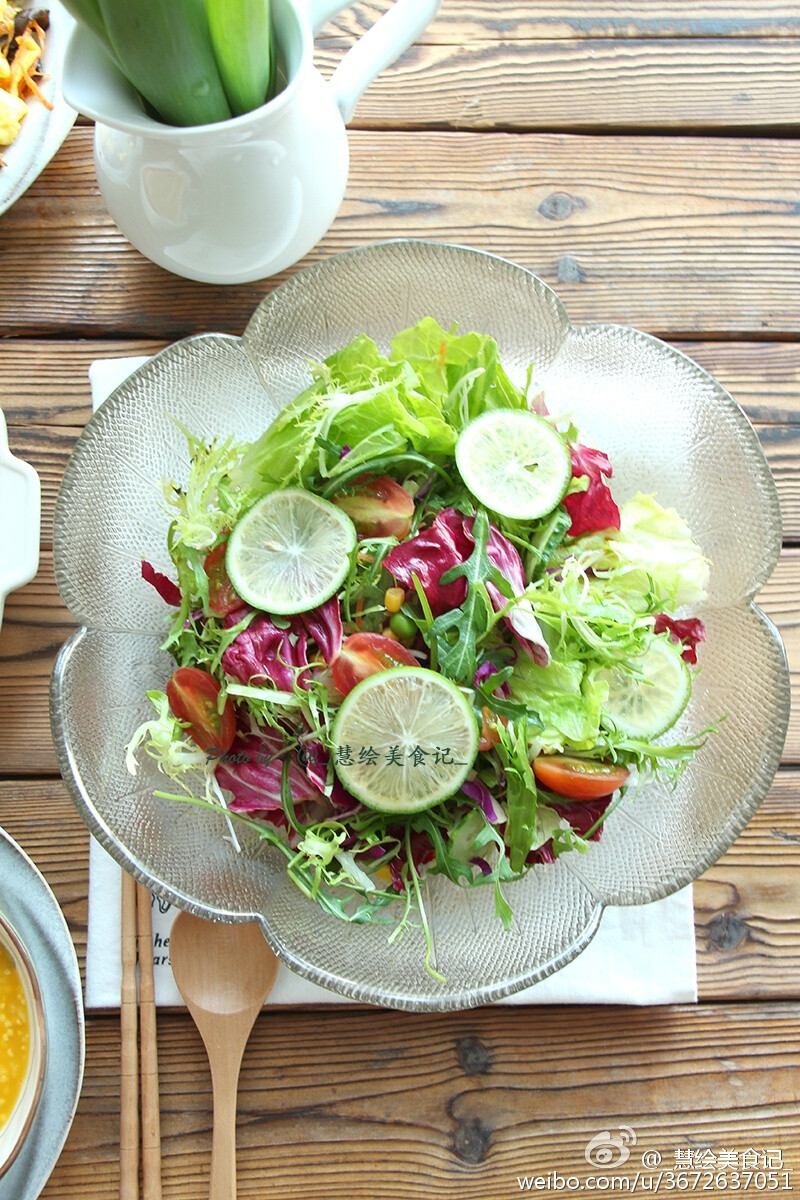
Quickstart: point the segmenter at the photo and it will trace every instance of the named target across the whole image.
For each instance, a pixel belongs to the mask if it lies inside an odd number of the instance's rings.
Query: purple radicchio
[[[296,678],[300,687],[308,688],[308,637],[312,637],[326,663],[330,665],[340,652],[343,633],[338,599],[334,597],[318,608],[292,618],[286,628],[279,628],[268,614],[258,614],[246,629],[241,632],[222,655],[222,666],[227,674],[245,684],[257,684],[269,680],[281,690],[291,691]],[[229,628],[241,621],[247,609],[239,609],[225,617],[225,625]]]
[[[461,786],[461,791],[477,803],[488,821],[492,824],[503,824],[507,819],[506,814],[501,806],[497,803],[488,787],[481,781],[476,778],[472,780],[466,780]]]
[[[257,684],[270,681],[280,690],[293,691],[295,679],[300,687],[308,687],[307,671],[301,668],[308,668],[307,649],[307,634],[305,629],[296,630],[297,621],[293,621],[288,628],[279,628],[267,614],[260,614],[241,632],[222,654],[222,666],[227,675],[245,684]],[[226,626],[231,627],[241,619],[241,609],[224,618]]]
[[[182,596],[179,588],[169,577],[158,571],[146,560],[141,560],[141,577],[153,586],[165,603],[173,607],[180,608],[182,603]]]
[[[588,476],[588,486],[585,491],[572,493],[566,496],[563,502],[572,522],[567,534],[573,537],[610,528],[620,528],[620,513],[604,477],[612,477],[612,467],[607,455],[600,451],[577,444],[570,447],[573,478]]]
[[[461,576],[446,584],[441,584],[441,578],[446,572],[468,560],[474,545],[471,531],[474,521],[450,506],[437,514],[431,526],[394,548],[385,558],[384,565],[404,587],[413,587],[412,573],[417,575],[434,615],[459,607],[467,597],[467,581]],[[504,619],[530,657],[540,665],[546,666],[549,661],[549,651],[529,601],[523,600],[508,611]],[[496,527],[490,524],[486,555],[509,583],[515,596],[519,596],[525,589],[524,569],[518,552]],[[486,588],[496,612],[509,602],[495,584],[487,581]]]
[[[284,749],[284,739],[281,731],[265,728],[255,733],[238,735],[229,751],[216,762],[215,773],[218,783],[234,795],[229,805],[232,811],[250,815],[281,811],[281,786],[284,758],[274,756]],[[288,780],[295,807],[323,802],[324,798],[298,761],[296,755],[292,754],[289,761]]]
[[[659,634],[667,631],[674,642],[683,644],[681,657],[688,663],[693,665],[697,664],[697,644],[706,640],[706,633],[704,623],[698,618],[674,619],[663,612],[655,615],[654,633]]]

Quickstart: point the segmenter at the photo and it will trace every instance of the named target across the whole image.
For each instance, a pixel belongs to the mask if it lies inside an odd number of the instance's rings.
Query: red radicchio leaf
[[[281,782],[284,758],[273,758],[284,746],[284,739],[278,731],[264,730],[257,734],[238,735],[229,752],[218,761],[214,773],[220,786],[234,793],[229,805],[232,811],[248,814],[258,814],[281,809]],[[323,801],[323,795],[310,779],[292,754],[289,767],[289,784],[295,807],[303,803]]]
[[[417,871],[427,863],[435,860],[435,850],[426,832],[411,832],[410,839],[412,860]],[[402,842],[403,847],[394,858],[389,861],[389,867],[393,889],[398,892],[402,892],[406,889],[401,871],[407,860],[405,849],[405,832],[401,829],[389,829],[390,833],[397,836]]]
[[[559,815],[567,820],[575,832],[580,836],[585,837],[590,829],[605,812],[613,798],[609,796],[592,801],[573,801],[563,804],[554,804],[550,805]],[[597,841],[601,839],[603,827],[602,824],[590,835],[588,840]]]
[[[270,679],[279,689],[291,691],[296,677],[300,687],[309,687],[308,673],[297,673],[292,668],[309,667],[307,642],[310,635],[314,640],[328,666],[341,651],[343,633],[338,599],[334,597],[322,606],[294,617],[287,628],[279,628],[268,614],[260,614],[240,633],[223,654],[222,665],[227,674],[246,684]],[[241,621],[250,609],[246,606],[225,617],[225,625],[229,628]]]
[[[504,823],[507,818],[501,807],[497,804],[487,786],[476,778],[472,780],[467,780],[461,785],[461,789],[465,794],[478,803],[487,819],[492,824]]]
[[[384,559],[384,565],[405,588],[413,588],[412,574],[417,575],[434,615],[459,607],[467,596],[467,582],[462,576],[445,585],[441,584],[441,576],[454,567],[467,561],[474,546],[471,530],[474,522],[450,506],[437,514],[431,526],[394,548]],[[525,589],[524,569],[517,549],[490,523],[486,554],[489,559],[508,581],[515,595],[520,595]],[[504,619],[528,654],[541,665],[548,665],[549,652],[530,605],[524,602],[511,609]],[[506,605],[507,599],[492,582],[486,585],[493,606],[497,612]]]
[[[579,836],[585,837],[590,829],[605,812],[613,797],[609,796],[593,801],[575,801],[563,804],[549,804],[561,817],[565,818]],[[548,864],[556,861],[551,838],[541,846],[531,851],[526,858],[526,865]],[[588,836],[590,841],[600,841],[603,830],[602,824]]]
[[[553,850],[552,839],[550,839],[529,853],[525,860],[525,865],[550,864],[556,862],[556,857]]]
[[[297,753],[298,760],[303,767],[309,780],[320,792],[324,792],[327,782],[330,754],[321,742],[307,742]],[[328,799],[335,812],[336,819],[341,820],[363,810],[363,805],[347,792],[338,778],[334,776],[332,788]]]
[[[658,634],[668,632],[672,640],[677,643],[682,642],[684,646],[681,657],[688,663],[693,665],[697,664],[697,644],[706,640],[706,633],[704,623],[699,618],[689,618],[681,620],[674,619],[663,613],[658,613],[655,618],[654,633]]]
[[[294,668],[307,667],[307,634],[298,621],[293,621],[287,629],[278,628],[268,615],[258,615],[235,639],[222,655],[222,665],[225,673],[245,684],[269,680],[281,690],[292,692],[295,678],[301,687],[308,687],[307,672],[298,673]],[[238,622],[234,618],[241,618],[241,611],[237,610],[224,620],[228,627]]]
[[[341,651],[343,636],[339,599],[335,596],[314,610],[300,614],[300,620],[316,643],[325,661],[329,667]]]
[[[141,560],[141,575],[144,580],[152,585],[161,597],[169,605],[180,609],[182,602],[181,593],[177,585],[165,575],[157,570],[146,560]]]
[[[587,490],[566,496],[563,503],[572,520],[568,533],[572,537],[609,528],[620,528],[620,513],[604,478],[612,476],[612,468],[609,459],[603,452],[581,445],[570,446],[573,478],[588,476],[589,484]]]

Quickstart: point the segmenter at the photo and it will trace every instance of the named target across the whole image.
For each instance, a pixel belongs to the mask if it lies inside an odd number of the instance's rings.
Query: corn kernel
[[[384,600],[385,607],[387,611],[393,614],[399,612],[405,600],[405,589],[398,587],[391,587],[386,590]]]

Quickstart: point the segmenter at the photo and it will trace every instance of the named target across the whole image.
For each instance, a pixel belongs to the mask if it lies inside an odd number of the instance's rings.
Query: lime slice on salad
[[[286,489],[271,493],[255,504],[234,527],[228,542],[226,566],[231,582],[241,597],[252,606],[279,615],[290,615],[314,609],[335,594],[347,576],[350,568],[350,555],[356,544],[356,531],[350,518],[335,505],[300,489]]]
[[[683,712],[690,697],[692,684],[689,669],[681,657],[680,647],[661,637],[655,637],[642,657],[631,662],[638,672],[636,676],[618,669],[606,669],[598,671],[598,677],[609,684],[609,696],[603,706],[603,712],[623,734],[634,738],[652,739],[664,733],[673,726]]]
[[[455,448],[456,463],[465,484],[477,499],[499,515],[514,519],[537,519],[552,511],[565,495],[572,475],[571,458],[567,442],[546,420],[527,410],[497,410],[485,413],[469,423],[460,435]]]
[[[473,765],[478,747],[478,727],[469,702],[456,685],[435,671],[423,668],[397,667],[373,674],[362,680],[344,699],[332,727],[335,771],[346,788],[367,806],[388,813],[409,814],[429,808],[457,791]]]

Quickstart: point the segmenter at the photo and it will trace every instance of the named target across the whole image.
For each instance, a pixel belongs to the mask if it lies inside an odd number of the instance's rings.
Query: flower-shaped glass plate
[[[241,339],[208,333],[173,345],[134,373],[91,418],[68,465],[56,512],[55,563],[60,593],[82,627],[64,646],[53,677],[52,710],[54,738],[67,784],[87,825],[115,858],[158,894],[195,913],[228,921],[258,919],[275,951],[295,971],[346,996],[407,1009],[455,1009],[495,1000],[542,979],[577,955],[594,935],[604,906],[641,904],[665,896],[696,878],[725,851],[762,801],[779,762],[789,711],[788,673],[781,640],[751,600],[772,571],[781,545],[781,524],[775,488],[755,434],[738,406],[718,383],[681,353],[633,329],[604,325],[572,327],[556,295],[531,273],[492,255],[448,244],[398,240],[336,255],[299,273],[263,300]],[[138,573],[142,557],[169,573],[161,477],[186,477],[186,446],[177,421],[202,436],[252,440],[309,381],[307,360],[321,359],[363,331],[386,349],[392,334],[428,315],[494,336],[508,372],[522,384],[529,362],[551,413],[571,412],[586,441],[609,453],[618,501],[642,489],[683,514],[712,564],[709,599],[700,613],[709,633],[689,707],[666,740],[678,740],[726,716],[672,791],[654,782],[616,808],[601,840],[586,856],[571,853],[506,888],[515,916],[509,933],[495,920],[491,888],[462,890],[444,878],[430,878],[425,887],[440,984],[425,970],[423,932],[411,929],[390,945],[386,924],[350,925],[325,914],[287,879],[280,855],[261,844],[234,851],[221,816],[153,796],[163,778],[145,765],[134,779],[125,771],[124,746],[148,712],[147,689],[164,687],[172,662],[158,647],[164,632],[164,604]]]

